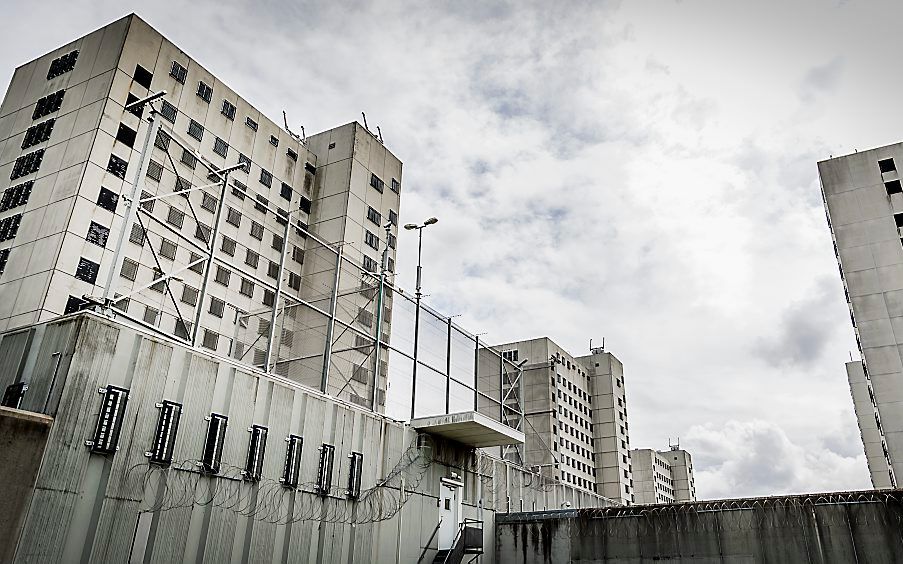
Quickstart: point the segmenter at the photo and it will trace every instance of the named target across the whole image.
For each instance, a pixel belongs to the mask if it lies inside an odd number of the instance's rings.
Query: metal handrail
[[[441,525],[442,521],[441,515],[437,524],[429,538],[417,562],[419,564],[430,548],[430,544],[437,533]]]

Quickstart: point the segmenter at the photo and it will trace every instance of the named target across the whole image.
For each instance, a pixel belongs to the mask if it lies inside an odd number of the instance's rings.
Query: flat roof
[[[473,447],[487,447],[511,445],[524,443],[525,439],[524,433],[498,422],[483,414],[473,411],[418,418],[409,421],[412,427],[419,430]]]

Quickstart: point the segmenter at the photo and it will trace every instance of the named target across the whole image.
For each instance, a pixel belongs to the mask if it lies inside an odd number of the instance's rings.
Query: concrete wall
[[[0,343],[0,386],[15,381],[30,382],[23,407],[55,414],[55,421],[14,562],[126,561],[151,562],[415,562],[425,547],[429,560],[438,546],[430,537],[438,521],[439,479],[457,473],[463,478],[463,517],[484,521],[485,562],[494,562],[492,526],[497,512],[605,505],[603,498],[543,479],[514,465],[463,446],[431,439],[400,423],[291,383],[87,313],[83,313],[1,336]],[[111,384],[130,390],[118,451],[112,455],[91,454],[84,441],[93,437],[102,396],[97,390]],[[150,449],[159,414],[156,404],[167,399],[184,405],[171,467],[150,465],[144,453]],[[196,463],[202,452],[208,417],[212,411],[229,417],[223,452],[223,470],[217,477],[199,473]],[[251,425],[267,426],[269,432],[261,481],[242,480]],[[284,438],[293,433],[304,438],[299,488],[285,488],[279,483],[285,458]],[[335,461],[330,495],[315,495],[321,444],[335,445]],[[362,495],[357,502],[346,497],[350,452],[363,453]]]
[[[14,556],[16,544],[24,522],[53,419],[43,415],[0,406],[0,562],[10,562]]]
[[[705,503],[573,511],[562,511],[501,515],[496,520],[496,552],[498,564],[530,564],[566,562],[631,563],[665,561],[677,563],[761,563],[768,562],[842,564],[854,562],[887,563],[903,561],[903,491],[886,491],[734,500]]]

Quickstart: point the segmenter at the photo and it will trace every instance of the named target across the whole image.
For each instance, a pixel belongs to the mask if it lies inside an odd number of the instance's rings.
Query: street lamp
[[[420,303],[422,296],[422,267],[421,263],[422,251],[422,237],[423,229],[438,222],[438,218],[434,217],[430,217],[421,224],[410,223],[404,225],[404,230],[418,230],[418,261],[416,274],[415,311],[415,327],[413,359],[412,385],[411,408],[411,419],[414,419],[415,411],[417,372],[420,313]]]

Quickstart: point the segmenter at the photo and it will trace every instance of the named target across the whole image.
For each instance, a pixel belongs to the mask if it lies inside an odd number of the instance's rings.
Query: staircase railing
[[[427,541],[419,558],[418,559],[417,564],[420,564],[427,552],[430,548],[432,541],[439,530],[442,522],[442,517],[440,517],[438,522]]]

